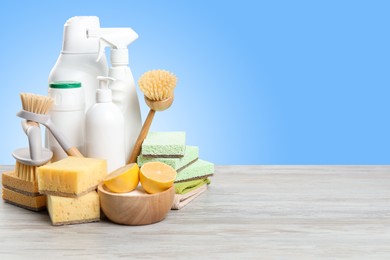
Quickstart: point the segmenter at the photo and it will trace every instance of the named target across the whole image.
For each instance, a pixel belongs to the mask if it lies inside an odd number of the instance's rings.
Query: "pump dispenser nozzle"
[[[134,42],[138,38],[138,34],[130,28],[92,28],[87,30],[87,38],[99,38],[99,52],[97,60],[98,62],[104,53],[105,47],[111,47],[111,63],[113,66],[118,65],[128,65],[128,51],[127,46]]]
[[[109,87],[110,82],[115,81],[115,79],[110,77],[102,76],[98,76],[97,78],[99,82],[99,89],[97,89],[96,95],[96,99],[97,103],[105,103],[112,102],[112,92],[110,88]]]

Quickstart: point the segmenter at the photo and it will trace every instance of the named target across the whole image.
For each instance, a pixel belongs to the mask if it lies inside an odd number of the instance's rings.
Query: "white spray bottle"
[[[92,28],[87,31],[88,38],[98,38],[100,42],[99,52],[99,56],[98,60],[104,56],[105,47],[111,47],[110,58],[112,67],[109,68],[108,76],[116,80],[110,85],[113,96],[113,102],[117,105],[123,113],[125,125],[125,152],[126,160],[129,158],[142,126],[140,108],[138,98],[132,73],[128,65],[129,64],[128,45],[129,45],[138,38],[138,34],[130,28]]]
[[[98,77],[99,83],[99,88],[96,93],[96,103],[87,111],[85,123],[86,134],[85,138],[86,152],[86,157],[106,159],[107,163],[108,172],[111,172],[125,165],[126,161],[125,157],[124,128],[124,120],[123,115],[119,108],[112,101],[112,92],[109,86],[109,81],[114,81],[114,79],[109,77]]]

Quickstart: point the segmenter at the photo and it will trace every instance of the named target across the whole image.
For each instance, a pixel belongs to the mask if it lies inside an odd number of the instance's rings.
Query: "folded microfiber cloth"
[[[184,194],[175,194],[174,200],[173,204],[171,208],[173,210],[178,210],[182,208],[199,196],[207,190],[208,184],[206,183],[204,183],[202,184],[196,188],[191,190]]]
[[[189,181],[179,183],[175,183],[174,185],[176,194],[185,194],[193,190],[198,188],[204,184],[210,184],[210,180],[207,178],[205,179],[200,179]]]

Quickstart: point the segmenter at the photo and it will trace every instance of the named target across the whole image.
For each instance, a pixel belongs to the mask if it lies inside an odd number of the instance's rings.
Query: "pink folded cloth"
[[[175,196],[173,204],[171,209],[174,210],[178,210],[182,208],[188,204],[190,202],[196,198],[200,195],[207,190],[207,188],[208,184],[206,183],[201,186],[184,194],[175,194]]]

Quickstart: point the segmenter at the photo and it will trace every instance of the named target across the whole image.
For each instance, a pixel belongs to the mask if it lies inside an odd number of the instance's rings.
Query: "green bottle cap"
[[[81,82],[73,81],[54,81],[56,82],[51,82],[49,85],[50,88],[61,89],[79,88],[81,87]]]

